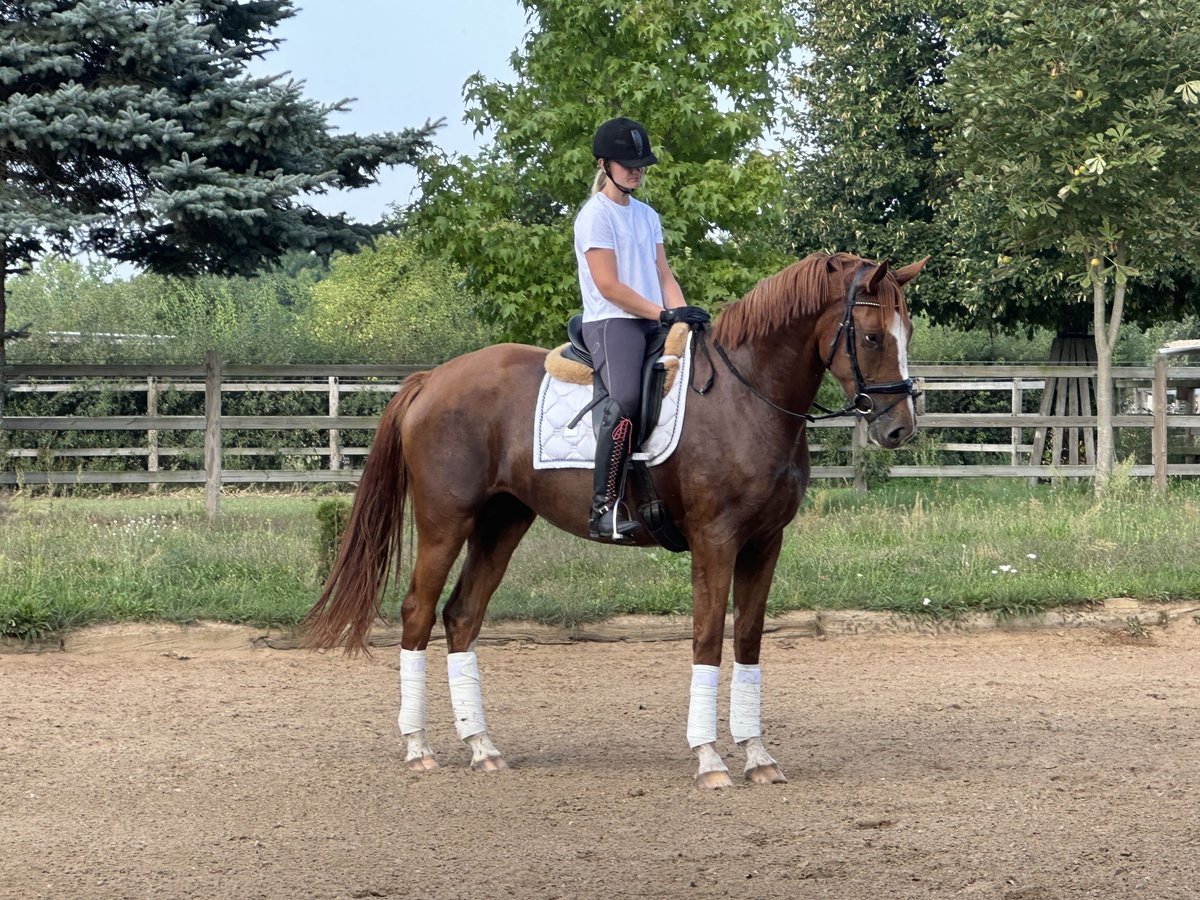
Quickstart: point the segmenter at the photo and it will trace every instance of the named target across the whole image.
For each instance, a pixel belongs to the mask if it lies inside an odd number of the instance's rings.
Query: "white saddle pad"
[[[583,415],[574,429],[567,426],[593,398],[592,386],[564,382],[546,374],[541,383],[534,418],[534,469],[575,468],[593,468],[596,444],[591,411]],[[691,337],[689,333],[683,357],[672,387],[663,397],[657,426],[634,459],[645,460],[650,467],[664,462],[676,448],[682,427],[691,363]]]

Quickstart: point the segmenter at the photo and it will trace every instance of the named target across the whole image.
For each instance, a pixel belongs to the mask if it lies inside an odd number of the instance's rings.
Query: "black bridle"
[[[815,416],[807,412],[802,413],[791,411],[779,406],[761,393],[739,372],[721,345],[714,341],[713,346],[731,374],[757,397],[780,412],[811,422],[851,415],[864,416],[869,421],[885,413],[909,397],[914,399],[920,395],[911,378],[885,383],[870,383],[864,378],[857,358],[856,335],[853,313],[855,306],[881,306],[876,302],[857,300],[859,284],[869,267],[861,266],[856,271],[847,292],[844,313],[827,355],[823,360],[824,369],[828,370],[832,364],[842,337],[855,381],[855,396],[840,410],[832,411],[817,403],[812,404],[825,415]],[[710,390],[715,379],[715,369],[708,354],[705,331],[701,330],[699,334],[701,350],[709,360],[710,374],[708,382],[696,392],[704,394]],[[882,410],[877,410],[872,394],[901,394],[899,398]]]

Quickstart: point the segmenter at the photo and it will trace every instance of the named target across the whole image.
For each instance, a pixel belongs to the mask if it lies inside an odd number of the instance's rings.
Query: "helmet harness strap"
[[[604,172],[608,179],[618,190],[627,195],[631,195],[637,188],[627,188],[622,185],[613,177],[610,166],[611,161],[605,158],[602,162]]]

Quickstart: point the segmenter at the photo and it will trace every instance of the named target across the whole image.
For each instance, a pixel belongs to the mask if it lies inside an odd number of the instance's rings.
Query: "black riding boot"
[[[621,518],[619,506],[626,479],[628,461],[632,451],[633,423],[623,412],[617,402],[610,399],[605,406],[598,432],[594,476],[594,492],[589,525],[589,538],[614,542],[628,542],[627,535],[638,527],[638,523]]]

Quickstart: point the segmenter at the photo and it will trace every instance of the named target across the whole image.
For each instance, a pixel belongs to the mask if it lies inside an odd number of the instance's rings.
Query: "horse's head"
[[[878,263],[839,253],[825,262],[831,295],[838,297],[818,319],[818,337],[826,368],[838,381],[851,404],[863,415],[868,424],[868,437],[875,443],[890,450],[900,446],[912,437],[916,429],[915,390],[907,369],[907,349],[912,329],[902,286],[917,275],[929,258],[893,271],[886,262]]]

